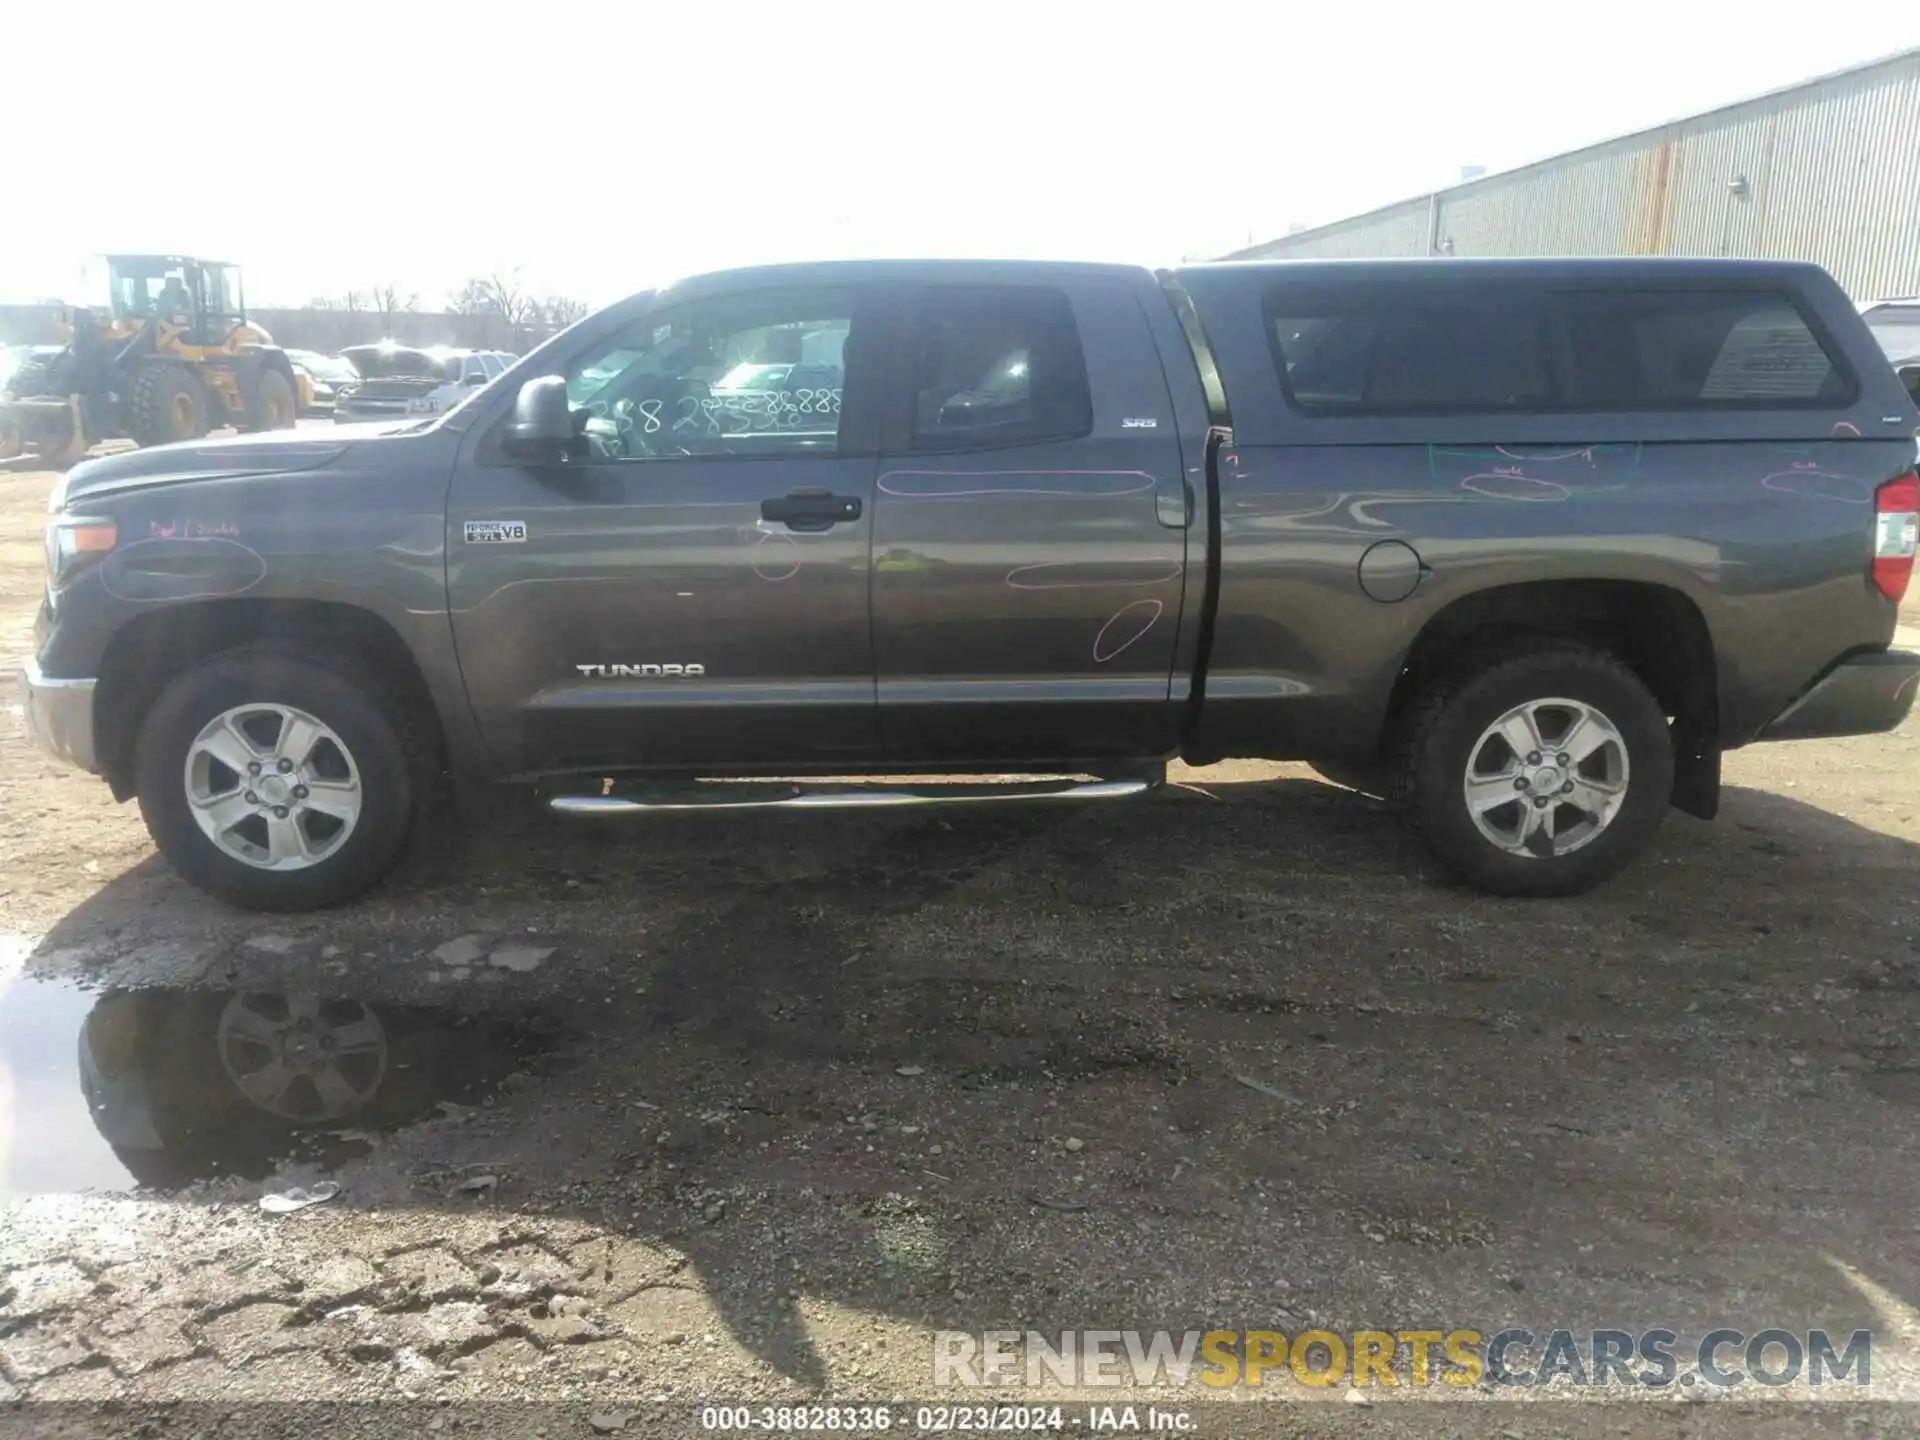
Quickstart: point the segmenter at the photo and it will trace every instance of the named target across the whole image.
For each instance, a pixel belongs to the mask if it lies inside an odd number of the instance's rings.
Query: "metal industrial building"
[[[1585,255],[1654,254],[1812,259],[1829,269],[1856,299],[1920,295],[1920,49],[1914,49],[1692,117],[1452,187],[1237,252],[1228,258]]]

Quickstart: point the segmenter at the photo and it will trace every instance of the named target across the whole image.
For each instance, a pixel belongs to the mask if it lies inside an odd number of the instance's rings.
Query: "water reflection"
[[[263,1179],[292,1158],[329,1166],[366,1152],[373,1136],[431,1117],[442,1103],[475,1104],[518,1070],[552,1064],[563,1028],[548,1017],[401,1005],[319,993],[149,989],[90,994],[52,982],[20,980],[0,988],[0,1196],[142,1186],[170,1188],[221,1176]]]

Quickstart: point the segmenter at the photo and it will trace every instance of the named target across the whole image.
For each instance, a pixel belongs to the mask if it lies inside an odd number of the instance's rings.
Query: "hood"
[[[49,507],[58,511],[82,495],[104,495],[131,489],[209,479],[310,471],[326,467],[354,445],[399,429],[393,422],[336,426],[324,433],[311,430],[287,430],[257,433],[131,450],[87,460],[69,470],[55,488]]]
[[[413,347],[384,345],[346,347],[341,353],[361,377],[368,380],[404,376],[432,376],[443,378],[444,365],[442,359],[431,352]]]

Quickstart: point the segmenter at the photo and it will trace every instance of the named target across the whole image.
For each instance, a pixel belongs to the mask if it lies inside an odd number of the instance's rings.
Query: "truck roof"
[[[1430,274],[1442,271],[1499,274],[1607,276],[1675,275],[1688,278],[1735,277],[1769,273],[1819,271],[1811,261],[1654,256],[1576,257],[1445,257],[1226,260],[1185,263],[1165,268],[1178,272],[1206,271],[1239,273],[1257,271],[1292,274],[1321,270],[1338,273]],[[1133,263],[1019,258],[926,258],[857,258],[788,262],[690,273],[671,282],[674,286],[723,277],[764,277],[783,280],[817,277],[841,280],[966,276],[978,273],[1021,273],[1037,276],[1136,275],[1153,272],[1157,267]]]
[[[698,273],[675,279],[662,288],[681,292],[696,291],[716,283],[736,284],[743,280],[773,283],[853,283],[883,281],[906,283],[929,280],[1004,280],[1015,277],[1031,280],[1083,278],[1102,275],[1147,276],[1151,267],[1114,263],[1021,259],[843,259],[772,264]]]
[[[1771,276],[1825,275],[1820,266],[1804,261],[1648,256],[1625,257],[1563,257],[1485,258],[1421,257],[1417,258],[1218,261],[1175,267],[1175,274],[1268,272],[1276,276],[1346,278],[1361,274],[1374,279],[1427,278],[1442,274],[1469,277],[1520,277],[1544,281],[1575,280],[1682,280],[1698,283],[1749,283]]]
[[[1538,282],[1679,281],[1694,284],[1753,284],[1767,279],[1825,277],[1821,267],[1801,261],[1636,256],[1632,257],[1427,258],[1212,261],[1166,267],[1176,276],[1270,276],[1274,278],[1350,280],[1360,277],[1380,281],[1448,276],[1462,279],[1523,278]],[[848,284],[864,282],[1041,282],[1105,276],[1144,279],[1156,273],[1153,267],[1126,263],[1024,259],[921,258],[917,259],[848,259],[785,263],[694,273],[661,287],[684,296],[743,282],[771,284]]]

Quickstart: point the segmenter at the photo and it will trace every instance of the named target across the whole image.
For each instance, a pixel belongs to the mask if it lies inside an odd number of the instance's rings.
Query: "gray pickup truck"
[[[159,848],[190,881],[240,906],[292,910],[337,903],[377,881],[445,776],[532,783],[564,814],[1116,798],[1148,789],[1170,759],[1293,758],[1390,797],[1459,878],[1496,893],[1570,894],[1613,872],[1645,844],[1669,805],[1712,817],[1722,751],[1754,741],[1887,731],[1913,704],[1920,657],[1890,649],[1916,546],[1916,410],[1850,302],[1822,270],[1792,264],[1638,260],[1199,265],[1166,272],[1087,264],[857,261],[699,276],[609,307],[553,339],[446,415],[410,425],[259,435],[96,458],[70,471],[52,495],[47,595],[24,679],[26,716],[43,743],[138,801]]]

